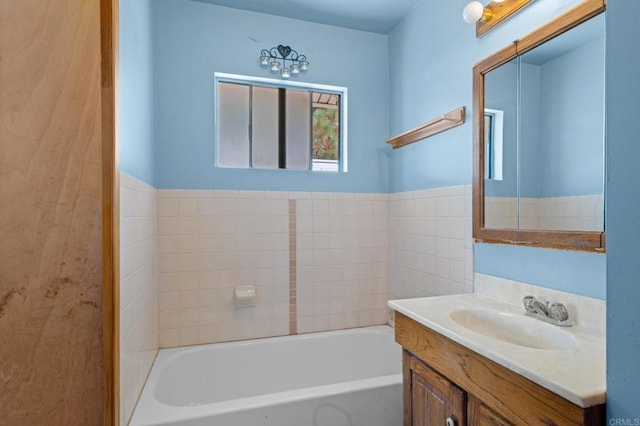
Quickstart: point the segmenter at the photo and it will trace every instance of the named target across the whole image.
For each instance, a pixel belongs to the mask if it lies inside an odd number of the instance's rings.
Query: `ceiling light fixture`
[[[273,47],[270,49],[262,49],[260,56],[260,65],[264,68],[269,68],[272,73],[280,73],[281,78],[286,79],[297,75],[301,72],[307,71],[309,67],[309,63],[305,55],[301,55],[289,46],[279,45],[277,47]],[[290,62],[289,66],[286,62]]]

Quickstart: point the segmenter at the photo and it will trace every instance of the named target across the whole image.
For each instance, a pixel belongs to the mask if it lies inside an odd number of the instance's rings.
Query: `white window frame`
[[[493,155],[493,167],[492,180],[501,181],[503,180],[503,137],[504,115],[504,111],[485,108],[484,115],[491,115],[493,118],[492,139],[493,143],[493,152],[486,153],[485,155]],[[487,172],[485,169],[485,176],[487,176]]]
[[[218,124],[218,83],[221,82],[247,84],[253,84],[277,88],[282,88],[303,89],[318,92],[334,93],[340,95],[340,139],[338,172],[348,172],[348,111],[347,107],[348,103],[348,89],[344,87],[286,80],[265,78],[217,72],[214,74],[214,113],[215,163],[216,167],[221,167],[218,162],[219,155]],[[298,170],[301,171],[319,171],[313,169],[307,170]],[[280,170],[278,169],[266,169],[269,170]]]

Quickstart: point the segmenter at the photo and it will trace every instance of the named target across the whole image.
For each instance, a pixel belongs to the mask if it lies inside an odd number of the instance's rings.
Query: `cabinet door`
[[[404,426],[466,426],[466,393],[442,376],[415,358],[405,351],[403,356],[404,382]]]
[[[469,426],[511,426],[511,424],[493,410],[476,398],[470,395],[469,399],[468,408]]]

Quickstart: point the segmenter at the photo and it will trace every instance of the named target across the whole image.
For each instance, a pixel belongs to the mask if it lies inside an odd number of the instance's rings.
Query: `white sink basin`
[[[577,346],[577,342],[574,336],[568,332],[558,327],[530,317],[483,309],[463,309],[450,312],[451,319],[460,325],[472,331],[483,335],[487,337],[516,345],[538,349],[553,350],[570,349]]]

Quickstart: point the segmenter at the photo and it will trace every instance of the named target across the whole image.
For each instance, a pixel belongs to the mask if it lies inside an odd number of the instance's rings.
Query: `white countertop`
[[[505,303],[479,294],[468,294],[388,301],[388,306],[427,327],[519,374],[581,407],[585,408],[604,403],[606,396],[606,347],[604,334],[594,330],[575,326],[571,327],[558,327],[574,336],[578,344],[574,347],[569,349],[537,349],[518,345],[495,339],[470,330],[454,321],[450,316],[452,312],[463,309],[483,309],[524,316],[524,311],[522,307]]]

